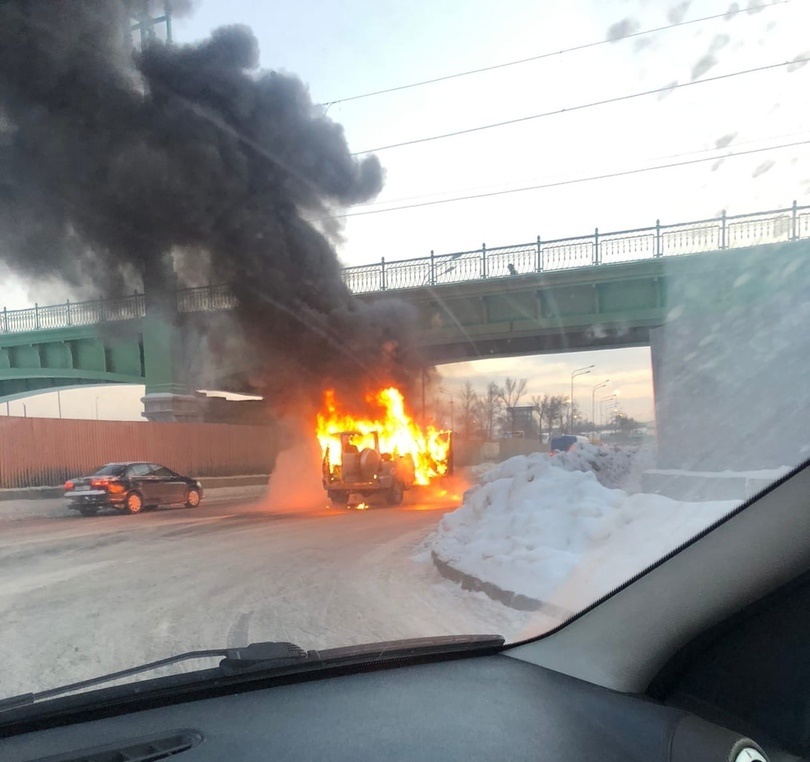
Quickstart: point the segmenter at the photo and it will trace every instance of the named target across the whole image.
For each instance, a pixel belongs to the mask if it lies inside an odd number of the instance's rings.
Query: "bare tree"
[[[507,377],[502,388],[497,386],[498,394],[504,406],[508,407],[515,407],[526,392],[527,382],[527,378],[519,379],[514,379]]]
[[[544,428],[544,423],[547,419],[549,400],[549,395],[547,394],[543,396],[535,395],[531,398],[532,405],[538,416],[538,430],[539,437],[542,441],[542,437]]]
[[[512,431],[515,423],[513,407],[514,409],[520,400],[526,393],[527,379],[514,379],[510,377],[506,377],[503,387],[496,387],[501,404],[505,409],[505,415],[503,421]]]
[[[479,403],[478,396],[473,387],[470,381],[467,381],[462,389],[459,402],[461,407],[461,430],[464,437],[469,438],[473,432],[476,420],[476,413]]]
[[[574,430],[589,430],[589,428],[584,426],[584,421],[579,403],[574,402],[573,409],[568,397],[559,396],[559,413],[558,422],[561,433],[577,432]],[[573,422],[570,418],[573,412]]]
[[[481,421],[481,425],[487,439],[492,441],[494,434],[495,426],[503,405],[499,387],[494,382],[490,382],[487,387],[485,394],[479,398],[478,405],[478,411]]]
[[[568,405],[564,396],[558,395],[550,395],[546,394],[543,397],[535,396],[531,400],[540,420],[541,432],[544,422],[551,438],[556,428],[563,433],[566,429],[566,418],[568,414]]]

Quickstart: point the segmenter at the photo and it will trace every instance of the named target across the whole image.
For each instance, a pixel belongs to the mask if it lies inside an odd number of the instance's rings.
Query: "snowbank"
[[[455,569],[506,590],[564,608],[577,609],[599,598],[734,508],[740,501],[683,503],[658,495],[634,494],[604,486],[597,477],[610,481],[623,469],[619,460],[616,468],[603,459],[598,473],[591,470],[600,449],[586,444],[580,451],[552,457],[542,453],[513,457],[481,475],[479,485],[466,492],[461,508],[445,516],[426,544],[438,558]]]
[[[595,445],[587,443],[577,443],[570,451],[552,456],[545,452],[538,452],[527,455],[519,455],[502,462],[495,470],[514,460],[519,463],[525,458],[536,459],[550,459],[551,465],[570,471],[593,471],[600,483],[607,487],[624,489],[633,492],[641,490],[641,476],[654,466],[654,452],[649,448],[637,448],[608,445]],[[481,481],[494,468],[490,462],[471,467],[470,471]]]

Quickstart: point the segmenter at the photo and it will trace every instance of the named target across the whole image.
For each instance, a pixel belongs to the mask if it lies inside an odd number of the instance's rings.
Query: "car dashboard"
[[[0,757],[6,762],[102,760],[153,760],[176,757],[186,762],[207,762],[217,760],[460,760],[525,759],[561,762],[587,760],[705,762],[761,759],[758,748],[743,736],[684,711],[650,699],[612,691],[502,654],[377,669],[214,697],[24,733],[0,741]]]

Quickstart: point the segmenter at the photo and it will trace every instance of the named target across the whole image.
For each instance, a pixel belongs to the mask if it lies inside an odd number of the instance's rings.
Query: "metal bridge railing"
[[[224,284],[180,290],[177,293],[177,310],[182,313],[203,312],[231,309],[236,306],[237,300],[228,284]]]
[[[604,233],[597,229],[590,235],[533,242],[489,249],[485,244],[475,250],[394,261],[386,261],[343,269],[343,281],[356,294],[417,288],[526,274],[717,251],[810,238],[810,206],[799,206],[795,201],[790,208],[730,216],[723,213],[716,218],[666,225],[657,220],[655,226]],[[117,299],[78,302],[0,312],[0,333],[14,333],[141,318],[147,312],[144,294],[136,294]],[[222,284],[177,291],[177,310],[182,313],[207,312],[234,308],[237,300],[230,287]]]
[[[13,333],[52,329],[74,326],[93,325],[105,322],[135,319],[145,315],[145,295],[136,293],[122,298],[107,300],[103,299],[81,302],[73,302],[67,301],[63,304],[40,306],[17,310],[8,310],[4,307],[0,315],[0,333]]]
[[[724,212],[716,218],[666,225],[657,220],[655,226],[604,233],[597,229],[591,235],[549,240],[538,238],[533,242],[489,249],[484,243],[478,250],[436,256],[432,251],[430,256],[392,262],[382,259],[380,263],[345,268],[343,272],[344,283],[355,293],[402,289],[524,274],[634,261],[652,258],[677,256],[776,243],[810,237],[810,206],[798,206],[795,201],[791,207],[749,214],[729,216]]]

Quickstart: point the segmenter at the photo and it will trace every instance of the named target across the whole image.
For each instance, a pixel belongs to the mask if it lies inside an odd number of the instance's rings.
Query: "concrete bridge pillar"
[[[810,253],[810,247],[777,249],[747,266],[691,272],[689,278],[671,279],[668,284],[666,324],[650,331],[656,415],[659,468],[698,471],[748,471],[793,466],[810,457]]]
[[[203,412],[200,399],[194,395],[194,389],[189,386],[188,372],[184,365],[184,351],[181,328],[177,325],[177,314],[168,315],[163,311],[147,309],[147,313],[143,320],[143,345],[146,394],[142,399],[144,406],[143,416],[151,421],[176,422],[202,422]]]

